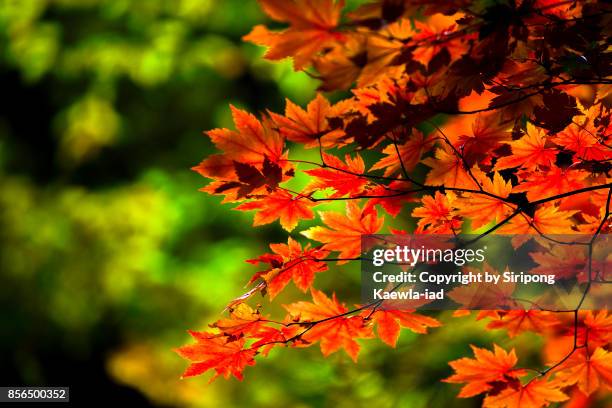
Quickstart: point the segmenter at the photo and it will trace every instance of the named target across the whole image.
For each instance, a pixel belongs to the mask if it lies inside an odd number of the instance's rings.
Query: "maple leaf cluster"
[[[254,211],[254,227],[278,221],[286,232],[293,232],[302,220],[319,219],[319,224],[270,247],[271,252],[247,261],[264,267],[250,278],[251,290],[228,304],[229,316],[213,324],[208,332],[191,332],[196,343],[177,349],[191,364],[183,376],[194,376],[213,369],[219,375],[241,378],[244,368],[277,346],[307,347],[318,342],[325,356],[342,349],[355,361],[359,355],[359,339],[377,338],[394,347],[403,328],[422,334],[442,324],[438,319],[413,311],[396,311],[379,304],[350,307],[313,287],[317,275],[326,271],[331,261],[340,265],[360,260],[361,236],[369,234],[406,232],[395,227],[400,219],[414,218],[418,234],[454,234],[462,232],[521,234],[592,234],[591,247],[598,235],[610,232],[612,148],[612,52],[610,45],[612,8],[603,1],[510,0],[505,2],[471,1],[377,0],[347,12],[343,0],[258,0],[265,14],[287,28],[276,30],[257,25],[244,39],[267,48],[266,60],[292,58],[295,68],[321,80],[320,91],[350,90],[350,96],[333,103],[320,92],[305,108],[287,100],[284,113],[264,112],[257,116],[231,106],[235,129],[216,129],[205,132],[220,152],[208,157],[193,169],[212,181],[202,191],[223,197],[223,203],[237,203],[236,211]],[[567,400],[593,402],[612,387],[612,316],[606,311],[582,311],[580,304],[574,311],[482,310],[475,318],[487,320],[487,329],[504,329],[511,338],[530,330],[544,337],[544,369],[517,368],[518,357],[513,349],[472,347],[474,358],[465,357],[450,363],[454,372],[445,382],[465,384],[458,395],[463,398],[484,394],[483,406],[492,408],[541,407]],[[246,304],[257,293],[273,299],[291,282],[312,299],[285,305],[286,317],[274,321]],[[582,276],[588,288],[610,282],[604,273],[590,271]],[[302,160],[290,152],[291,145],[318,151],[319,161]],[[320,203],[346,200],[345,211],[313,211]],[[299,192],[288,187],[299,172],[305,173],[311,181]],[[534,260],[542,264],[552,261],[536,254]]]

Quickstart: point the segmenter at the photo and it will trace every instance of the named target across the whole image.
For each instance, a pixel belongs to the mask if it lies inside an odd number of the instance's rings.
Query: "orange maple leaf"
[[[311,286],[315,278],[315,274],[327,270],[327,263],[316,261],[327,256],[328,252],[319,248],[310,248],[309,244],[303,248],[298,242],[289,236],[287,244],[270,244],[273,254],[265,254],[255,259],[246,260],[254,264],[259,262],[271,264],[272,269],[256,273],[251,279],[250,284],[259,278],[263,278],[266,282],[266,288],[271,300],[293,279],[296,286],[304,292]]]
[[[258,0],[264,11],[272,18],[277,21],[290,23],[289,28],[279,32],[270,31],[264,25],[258,25],[247,35],[242,39],[264,46],[269,47],[265,55],[265,59],[278,60],[293,56],[295,70],[299,70],[311,63],[313,59],[324,47],[329,46],[344,38],[342,34],[336,31],[344,1],[324,0]]]
[[[523,214],[519,214],[513,218],[508,223],[501,227],[499,231],[506,234],[528,234],[543,233],[556,234],[573,233],[572,227],[575,223],[570,219],[577,211],[560,211],[553,204],[540,206],[536,211],[533,217]]]
[[[414,20],[414,23],[418,33],[414,35],[413,40],[417,42],[422,41],[441,35],[447,35],[455,30],[457,25],[455,23],[458,18],[460,18],[461,14],[445,15],[437,13],[427,17],[425,21]],[[466,51],[466,44],[460,39],[450,39],[441,44],[434,43],[430,44],[426,47],[420,47],[415,50],[414,55],[415,60],[427,65],[438,52],[444,48],[449,52],[452,60],[461,56]],[[467,34],[466,37],[475,36],[475,34]]]
[[[545,311],[535,310],[512,310],[502,314],[498,320],[491,321],[486,327],[490,329],[507,329],[509,337],[512,338],[521,333],[527,331],[532,331],[542,333],[548,331],[554,326],[560,323],[554,313]]]
[[[330,211],[320,212],[321,220],[330,228],[315,226],[301,233],[311,239],[325,243],[323,249],[330,251],[338,251],[341,258],[353,258],[358,256],[361,252],[361,235],[376,234],[383,227],[384,217],[378,217],[377,210],[373,207],[361,209],[355,201],[346,202],[346,215]],[[339,264],[348,262],[340,259]]]
[[[563,387],[576,384],[581,391],[587,395],[589,395],[598,390],[601,383],[612,390],[612,353],[599,346],[590,355],[584,347],[575,351],[568,360],[567,360],[555,370],[557,373],[554,381],[559,382]]]
[[[435,158],[429,157],[421,162],[431,168],[426,177],[426,184],[436,186],[442,186],[457,188],[465,188],[474,189],[478,187],[470,176],[462,159],[449,147],[446,145],[442,148],[438,148],[435,152]]]
[[[249,202],[239,205],[234,209],[242,211],[258,210],[254,218],[253,226],[258,226],[268,224],[280,218],[280,224],[285,230],[290,231],[294,229],[300,219],[314,219],[314,214],[311,208],[315,203],[305,197],[299,196],[294,196],[290,193],[282,189],[278,189],[270,194]]]
[[[484,408],[539,408],[548,406],[552,402],[561,402],[570,398],[560,390],[552,383],[545,380],[539,380],[535,379],[524,385],[520,385],[517,387],[509,387],[495,395],[490,395],[485,398],[483,405]]]
[[[239,336],[249,336],[259,331],[263,327],[264,322],[259,311],[253,309],[245,303],[241,303],[230,307],[230,317],[221,319],[209,326],[217,328],[225,335],[238,337]]]
[[[320,341],[321,352],[326,357],[342,348],[356,362],[360,346],[354,339],[361,338],[369,338],[374,337],[371,328],[365,324],[363,317],[359,316],[341,316],[349,310],[336,299],[335,293],[330,300],[323,292],[311,288],[313,303],[302,301],[283,306],[289,312],[291,321],[310,322],[319,322],[301,336],[301,339],[307,342],[313,342]]]
[[[313,61],[313,67],[316,71],[321,83],[319,87],[320,91],[331,91],[349,88],[355,81],[361,72],[361,68],[354,63],[354,56],[359,55],[362,51],[366,37],[353,35],[351,36],[346,36],[341,45],[332,48],[328,50],[323,54],[316,57]]]
[[[336,191],[330,197],[334,198],[346,196],[356,196],[363,192],[369,182],[368,178],[359,176],[365,172],[365,165],[361,156],[357,154],[353,159],[348,153],[345,157],[345,163],[335,156],[325,153],[321,153],[326,167],[307,170],[304,172],[316,178],[305,187],[306,191],[330,188]]]
[[[367,48],[368,58],[370,62],[363,68],[358,80],[358,87],[361,88],[376,82],[387,74],[392,77],[392,71],[399,71],[397,66],[389,64],[407,48],[407,42],[415,33],[411,20],[407,18],[403,18],[390,24],[386,25],[379,35],[369,37],[367,43]]]
[[[421,131],[414,130],[409,140],[402,144],[397,146],[397,150],[394,144],[386,146],[382,152],[387,155],[378,161],[372,168],[372,170],[385,169],[384,176],[389,176],[401,170],[403,166],[406,171],[410,171],[414,169],[421,159],[424,153],[430,149],[434,144],[436,139],[430,136],[425,136]]]
[[[322,94],[317,93],[317,97],[310,102],[305,110],[287,99],[286,101],[285,116],[280,115],[273,112],[269,112],[271,119],[279,129],[280,134],[284,136],[290,141],[303,144],[305,148],[309,148],[319,146],[326,147],[335,143],[344,135],[344,130],[337,128],[331,129],[327,118],[333,116],[339,116],[342,112],[342,104],[337,104],[332,107],[327,99]]]
[[[192,169],[206,177],[232,180],[236,179],[234,161],[260,168],[263,164],[266,158],[273,163],[283,163],[282,167],[287,167],[287,162],[283,158],[284,139],[278,132],[263,124],[254,115],[230,105],[236,130],[222,129],[215,129],[205,132],[217,148],[224,153],[212,155]]]
[[[461,221],[452,207],[449,198],[450,196],[436,192],[434,196],[424,196],[422,199],[422,207],[418,207],[413,210],[412,216],[416,218],[422,218],[418,221],[416,233],[420,233],[426,231],[430,233],[441,234],[449,234],[460,229]]]
[[[182,357],[187,359],[192,362],[181,377],[184,378],[199,375],[211,369],[215,370],[217,374],[210,380],[213,381],[217,376],[222,375],[227,379],[232,375],[241,381],[243,377],[242,372],[246,366],[251,366],[255,364],[254,358],[256,350],[249,348],[244,348],[246,340],[245,338],[241,338],[234,340],[227,336],[222,336],[204,332],[189,331],[190,335],[196,340],[195,344],[183,346],[175,350]]]
[[[581,344],[588,338],[590,345],[595,346],[599,345],[603,346],[612,343],[612,314],[608,314],[607,310],[602,310],[596,313],[592,311],[587,311],[583,322],[584,328],[578,332],[580,342],[580,336],[584,340]]]
[[[512,211],[513,207],[507,203],[497,198],[488,195],[475,193],[467,193],[455,202],[460,215],[471,219],[472,223],[471,225],[472,229],[477,229],[486,224],[494,220],[499,222]],[[510,194],[512,190],[512,184],[505,181],[499,173],[495,172],[492,180],[486,176],[483,172],[478,171],[473,173],[477,179],[481,184],[484,191],[501,198],[507,198]]]
[[[514,381],[527,373],[523,370],[514,368],[518,360],[513,348],[509,353],[494,343],[494,352],[471,345],[475,357],[474,359],[465,357],[448,363],[455,370],[455,374],[443,380],[444,382],[455,383],[466,383],[457,396],[461,398],[468,398],[488,391],[492,389],[496,383]]]
[[[379,310],[371,314],[370,318],[377,324],[377,333],[381,340],[392,347],[395,347],[400,334],[401,327],[407,328],[416,333],[423,334],[427,333],[428,327],[438,327],[442,324],[436,319],[431,317],[418,314],[413,311]],[[366,310],[361,316],[370,316],[370,311]]]
[[[527,123],[527,127],[526,134],[516,141],[506,142],[511,148],[512,154],[498,159],[495,165],[495,170],[500,170],[517,167],[533,170],[538,166],[543,166],[550,167],[555,161],[557,149],[545,146],[547,141],[543,131],[530,123]]]
[[[607,348],[612,342],[612,314],[609,314],[607,310],[601,310],[597,312],[587,310],[579,314],[578,327],[574,326],[574,316],[567,314],[559,315],[561,323],[556,329],[559,335],[550,337],[547,340],[544,351],[545,360],[551,362],[557,363],[563,359],[574,350],[574,341],[578,346],[588,344],[589,350],[594,350],[599,347]]]

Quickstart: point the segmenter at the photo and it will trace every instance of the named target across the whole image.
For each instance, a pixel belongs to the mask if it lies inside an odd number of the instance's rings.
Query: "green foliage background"
[[[261,228],[251,227],[251,217],[197,191],[206,181],[188,169],[214,150],[201,131],[216,127],[231,127],[228,103],[253,110],[283,111],[285,96],[304,106],[315,94],[317,83],[306,75],[292,72],[290,61],[272,65],[261,59],[263,50],[239,40],[255,24],[266,21],[254,0],[0,0],[0,81],[2,88],[0,123],[0,357],[2,385],[71,385],[73,399],[91,398],[91,391],[107,402],[120,401],[140,405],[187,407],[321,407],[368,406],[387,407],[478,406],[478,399],[456,400],[457,387],[438,382],[451,373],[446,362],[469,353],[468,343],[482,345],[503,339],[470,319],[441,318],[451,324],[422,337],[404,331],[395,351],[374,340],[366,344],[357,365],[341,352],[325,360],[317,348],[275,350],[246,371],[245,382],[219,380],[207,386],[208,378],[178,379],[186,365],[171,349],[190,341],[185,329],[202,329],[219,317],[226,302],[244,292],[245,281],[258,269],[243,262],[267,250],[267,243],[287,241],[278,224]],[[333,269],[317,278],[315,286],[355,301],[360,278],[356,268]],[[537,337],[523,336],[505,345],[523,348],[524,365],[538,360]],[[292,286],[275,303],[283,304],[304,296]],[[282,313],[280,308],[261,298],[266,311]]]

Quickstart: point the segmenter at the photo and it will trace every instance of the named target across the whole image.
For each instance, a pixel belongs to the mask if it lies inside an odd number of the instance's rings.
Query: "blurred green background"
[[[178,379],[187,364],[171,350],[190,341],[185,329],[202,329],[219,317],[226,302],[244,292],[244,285],[257,268],[243,262],[268,250],[267,242],[286,242],[286,235],[277,224],[260,228],[251,228],[252,216],[220,204],[220,199],[196,191],[206,181],[188,169],[214,150],[201,131],[216,127],[231,127],[229,102],[255,112],[267,109],[283,111],[285,96],[302,105],[313,97],[318,84],[306,75],[292,72],[289,60],[275,65],[262,60],[263,50],[239,40],[253,25],[267,21],[254,0],[0,0],[0,340],[0,385],[70,385],[73,401],[123,402],[140,406],[196,407],[342,407],[369,406],[386,407],[479,406],[479,399],[456,400],[457,387],[438,381],[451,373],[447,361],[469,354],[469,343],[489,346],[494,341],[524,349],[521,363],[538,363],[537,336],[524,335],[511,342],[470,319],[461,319],[421,337],[404,330],[395,351],[374,340],[366,343],[357,365],[341,352],[324,359],[317,346],[306,349],[277,349],[245,372],[245,382],[218,380],[208,386],[210,375],[188,380]],[[355,268],[332,269],[315,280],[317,287],[349,299],[357,293],[359,275]],[[291,284],[275,304],[287,303],[303,296]],[[279,308],[260,298],[267,311],[281,313]]]

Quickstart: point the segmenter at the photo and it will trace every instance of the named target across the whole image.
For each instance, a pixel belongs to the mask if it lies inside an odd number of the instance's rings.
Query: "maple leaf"
[[[581,391],[588,396],[598,390],[601,384],[612,389],[612,354],[603,348],[599,347],[594,350],[592,354],[588,353],[587,349],[583,348],[574,351],[568,359],[556,369],[555,381],[565,387],[571,385],[576,384]]]
[[[414,37],[414,42],[422,41],[439,36],[450,36],[455,30],[458,25],[454,23],[460,18],[461,14],[449,15],[436,14],[428,16],[425,22],[415,20],[415,28],[419,31]],[[453,40],[451,36],[448,40],[441,43],[434,43],[426,47],[419,47],[414,52],[414,59],[425,65],[429,63],[437,55],[443,50],[447,52],[451,60],[454,60],[462,55],[466,49],[466,45],[459,39]],[[475,36],[475,33],[471,34],[468,33],[466,37]],[[435,72],[431,69],[428,69],[429,72]]]
[[[300,70],[310,63],[313,59],[323,48],[343,39],[343,35],[335,30],[338,24],[341,11],[344,6],[344,1],[324,0],[258,0],[264,11],[273,19],[280,22],[286,22],[290,24],[289,28],[279,32],[272,32],[262,25],[255,26],[251,32],[242,38],[256,44],[269,47],[264,58],[271,60],[278,60],[293,56],[295,71]]]
[[[539,408],[548,406],[552,402],[561,402],[570,398],[562,392],[553,384],[544,380],[539,380],[535,379],[524,385],[520,385],[517,387],[509,387],[495,395],[490,395],[485,398],[483,405],[484,408]]]
[[[477,59],[473,58],[468,54],[466,54],[456,60],[450,65],[449,72],[449,76],[453,80],[448,84],[453,87],[446,92],[451,92],[461,97],[467,96],[474,92],[482,94],[485,89],[483,81],[483,71],[487,70],[487,67],[483,67]]]
[[[392,144],[385,147],[382,152],[387,155],[377,162],[372,168],[372,170],[385,169],[384,176],[387,177],[401,170],[403,166],[406,171],[410,171],[414,169],[421,159],[424,153],[430,149],[434,144],[436,139],[430,136],[425,136],[422,132],[415,130],[408,141],[396,147]]]
[[[477,229],[485,225],[494,220],[499,222],[512,211],[513,207],[500,199],[488,195],[475,193],[467,193],[456,201],[456,205],[461,216],[472,219],[471,229]],[[507,198],[510,194],[512,190],[512,183],[506,182],[500,174],[495,172],[492,180],[483,173],[479,171],[473,173],[481,185],[484,191],[500,198]]]
[[[442,324],[437,320],[431,317],[418,314],[413,311],[378,310],[369,316],[377,325],[377,332],[381,340],[392,347],[395,347],[402,327],[407,328],[416,333],[423,334],[427,333],[428,327],[438,327]],[[365,310],[363,317],[370,315],[370,311]]]
[[[240,201],[244,199],[238,191],[242,186],[242,184],[236,181],[219,180],[211,182],[206,186],[199,189],[199,191],[205,192],[212,195],[225,195],[221,203],[230,203]]]
[[[183,346],[175,350],[180,356],[192,362],[183,374],[182,378],[199,375],[211,369],[215,370],[217,374],[210,380],[213,381],[217,376],[222,375],[227,379],[232,375],[241,381],[243,378],[242,372],[246,366],[251,366],[255,364],[254,356],[257,350],[250,348],[244,348],[246,339],[242,338],[234,340],[227,336],[222,336],[204,332],[189,331],[190,335],[196,340],[195,344]]]
[[[245,303],[240,303],[230,308],[230,319],[220,319],[210,326],[219,329],[224,335],[238,337],[252,335],[260,330],[264,323],[258,310],[253,309]]]
[[[511,148],[512,154],[504,157],[500,157],[495,164],[495,169],[500,170],[517,167],[533,170],[538,166],[550,167],[555,161],[557,149],[546,147],[546,139],[543,131],[530,123],[527,123],[526,135],[515,141],[506,142]]]
[[[322,82],[318,88],[320,91],[331,91],[348,89],[355,81],[361,72],[361,68],[357,65],[355,60],[366,57],[363,49],[366,38],[363,36],[351,35],[345,37],[343,42],[332,47],[322,54],[317,56],[313,61],[313,67],[317,73],[317,78]]]
[[[342,348],[356,362],[360,346],[354,339],[361,338],[373,338],[371,328],[367,326],[361,316],[341,316],[349,310],[336,299],[335,293],[330,300],[323,292],[311,288],[313,303],[302,301],[283,306],[289,313],[292,321],[307,322],[321,321],[301,336],[302,340],[308,342],[321,341],[320,346],[322,353],[326,357]]]
[[[569,397],[569,400],[565,402],[562,406],[564,408],[588,408],[592,407],[596,400],[596,395],[587,396],[575,387],[565,391]]]
[[[454,152],[451,148],[446,145],[442,148],[435,149],[435,158],[429,157],[421,162],[431,168],[426,177],[426,184],[436,186],[444,186],[456,188],[468,188],[473,189],[478,187],[470,176],[461,157]]]
[[[612,314],[608,315],[608,311],[602,310],[596,313],[592,311],[587,311],[583,322],[584,328],[578,332],[579,341],[584,340],[579,344],[584,344],[588,337],[590,344],[594,346],[601,345],[601,346],[606,345],[612,342]]]
[[[419,201],[412,193],[409,193],[411,183],[404,181],[397,180],[390,183],[387,185],[378,185],[368,190],[367,194],[369,198],[364,208],[364,211],[376,205],[380,205],[387,213],[394,217],[395,217],[399,214],[405,203]]]
[[[252,349],[257,349],[262,355],[267,356],[272,348],[276,346],[285,344],[295,338],[298,333],[299,328],[295,326],[282,327],[278,329],[268,326],[264,326],[260,330],[250,337],[257,339],[251,346]]]
[[[523,192],[527,192],[527,197],[530,201],[534,201],[565,193],[585,187],[583,181],[589,174],[586,172],[578,170],[564,169],[555,166],[546,172],[538,172],[534,173],[520,184],[513,188],[513,192],[518,193]]]
[[[588,193],[593,204],[600,208],[596,214],[602,215],[605,214],[605,209],[607,201],[608,190],[602,190],[598,190],[594,191]],[[604,183],[612,183],[612,177],[603,177],[599,180]]]
[[[298,242],[289,236],[287,244],[270,244],[273,254],[265,254],[255,259],[250,259],[246,261],[254,264],[259,262],[271,264],[272,269],[256,273],[251,279],[250,284],[260,278],[266,280],[266,289],[272,299],[292,280],[298,288],[304,292],[311,286],[315,278],[315,274],[328,270],[326,263],[317,261],[326,257],[328,252],[317,247],[311,249],[309,244],[303,248]]]
[[[290,193],[282,189],[278,189],[268,195],[240,205],[234,209],[242,211],[258,210],[254,218],[253,226],[258,226],[268,224],[278,219],[283,229],[290,231],[294,229],[300,219],[314,219],[314,214],[311,208],[315,203],[302,196],[294,196]]]
[[[205,132],[217,148],[224,152],[220,155],[212,155],[193,169],[205,177],[221,179],[236,179],[234,161],[260,168],[266,159],[274,163],[279,163],[283,158],[284,139],[280,134],[264,124],[251,114],[230,105],[232,115],[236,130],[222,129],[215,129]]]
[[[508,125],[500,121],[499,116],[492,114],[478,114],[471,124],[471,134],[464,134],[460,136],[455,144],[457,149],[462,155],[469,167],[484,160],[490,160],[490,152],[496,149],[502,143],[508,142],[512,135],[508,130]]]
[[[490,329],[507,329],[509,337],[512,338],[525,331],[532,331],[542,333],[548,331],[554,326],[558,325],[559,321],[554,313],[545,311],[535,310],[511,310],[502,314],[499,319],[491,321],[486,327]]]
[[[361,252],[361,235],[376,234],[383,227],[384,217],[378,217],[377,210],[373,207],[361,209],[355,201],[346,202],[346,215],[330,211],[320,212],[321,219],[327,227],[316,226],[302,232],[307,238],[324,243],[323,249],[330,251],[338,251],[340,258],[353,258],[358,256]],[[346,260],[339,260],[339,264],[346,263]]]
[[[471,397],[492,390],[497,383],[503,383],[513,381],[526,374],[525,370],[514,368],[518,360],[513,348],[509,353],[494,343],[494,350],[492,351],[471,345],[475,357],[474,359],[465,357],[448,363],[455,370],[455,374],[443,380],[444,382],[455,383],[467,383],[461,390],[458,397],[463,398]]]
[[[507,234],[514,234],[518,235],[525,234],[542,233],[557,234],[572,233],[573,222],[570,218],[577,212],[573,211],[560,211],[555,205],[543,205],[536,210],[532,218],[524,214],[520,214],[516,216],[511,220],[500,228],[500,232]]]
[[[366,87],[351,90],[354,95],[353,101],[353,109],[365,116],[370,120],[376,120],[377,118],[384,119],[384,114],[382,111],[380,116],[375,111],[377,106],[387,108],[392,108],[394,102],[397,98],[401,98],[401,89],[397,81],[387,77],[383,77],[378,81]],[[389,129],[393,140],[398,140],[409,130],[405,127]]]
[[[365,172],[365,165],[363,159],[357,154],[353,160],[348,153],[345,157],[346,164],[337,157],[326,153],[321,153],[326,167],[307,170],[304,172],[316,178],[305,187],[306,191],[330,188],[336,191],[329,197],[334,198],[346,196],[356,196],[363,192],[369,181],[367,177],[359,176]]]
[[[327,99],[322,94],[317,93],[317,97],[310,102],[305,110],[287,99],[286,101],[285,116],[280,115],[273,112],[269,112],[271,119],[279,129],[280,134],[284,136],[290,141],[303,144],[305,148],[309,148],[318,146],[327,147],[337,142],[339,138],[344,137],[344,131],[339,128],[330,128],[328,117],[332,117],[341,115],[343,111],[342,104],[338,104],[332,107]]]
[[[385,26],[380,35],[370,37],[367,46],[367,51],[368,63],[363,69],[358,81],[358,87],[364,87],[374,83],[386,74],[391,75],[390,71],[399,70],[394,62],[402,57],[403,52],[410,52],[410,48],[406,41],[415,33],[412,27],[412,22],[408,18],[402,19]]]
[[[599,132],[591,124],[581,125],[573,123],[568,126],[562,131],[556,134],[553,141],[568,150],[575,152],[577,157],[583,160],[603,161],[612,159],[612,150],[609,146],[611,135],[598,135]]]
[[[262,169],[261,171],[254,166],[234,161],[234,168],[239,181],[239,186],[237,192],[237,197],[245,197],[255,191],[259,188],[264,186],[269,189],[275,189],[282,180],[282,168],[276,164],[272,162],[266,157],[263,163]],[[230,182],[224,186],[226,187],[230,186],[234,188],[234,183]]]
[[[561,318],[561,323],[558,327],[559,335],[548,338],[545,346],[544,355],[546,361],[551,362],[558,363],[581,348],[574,350],[574,340],[578,346],[588,344],[588,350],[593,350],[598,347],[602,347],[606,348],[612,341],[612,315],[608,315],[606,310],[595,312],[588,310],[579,313],[578,325],[576,327],[573,315],[566,315]]]
[[[461,225],[461,221],[457,216],[449,200],[449,196],[436,192],[434,196],[424,196],[422,199],[422,206],[414,209],[411,215],[416,218],[421,218],[417,224],[417,234],[426,231],[430,233],[441,234],[449,234],[460,229]]]

